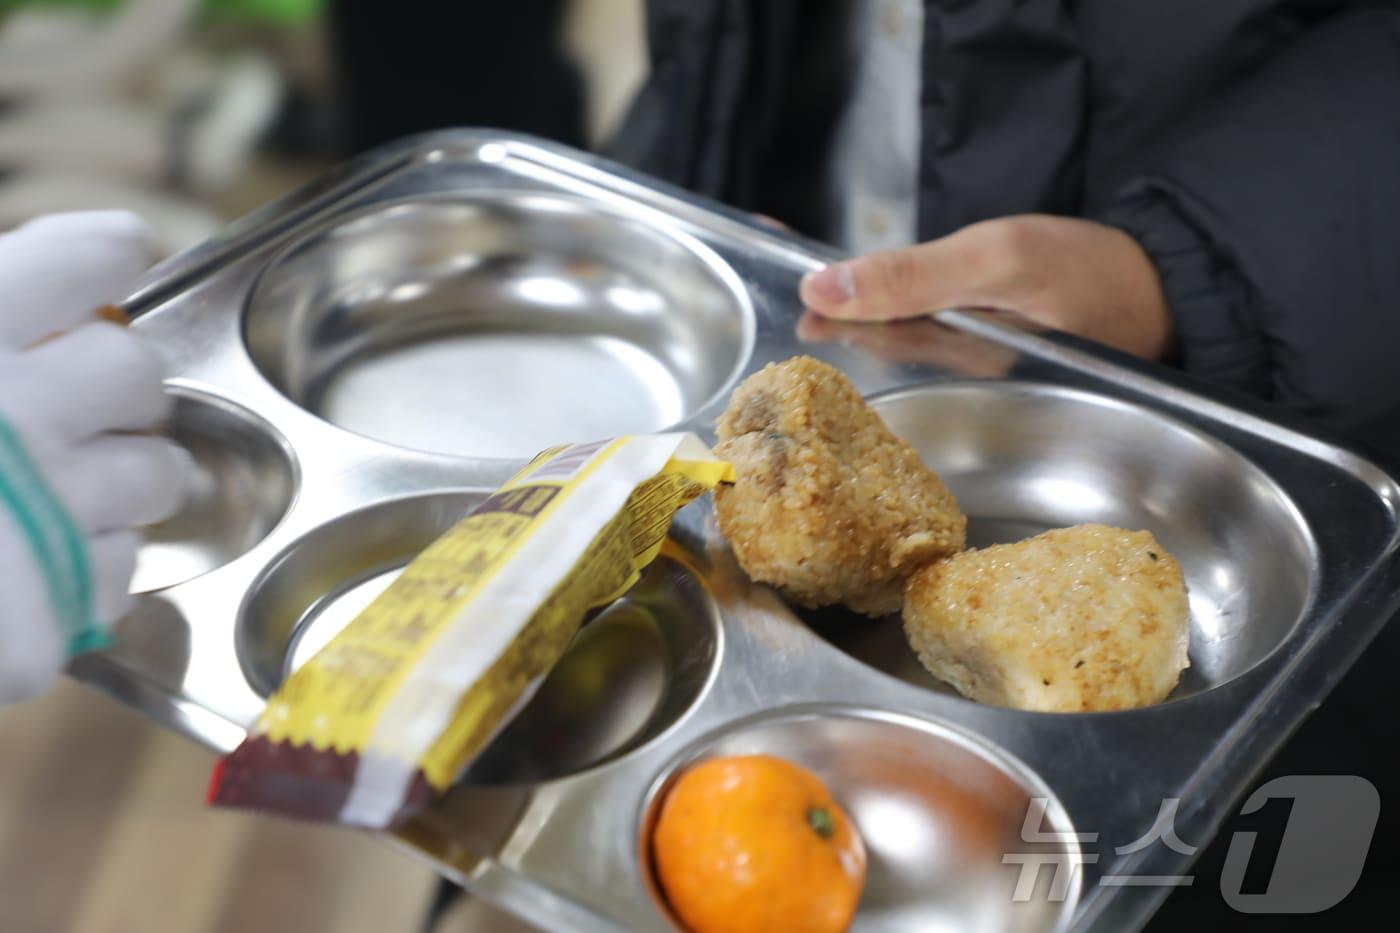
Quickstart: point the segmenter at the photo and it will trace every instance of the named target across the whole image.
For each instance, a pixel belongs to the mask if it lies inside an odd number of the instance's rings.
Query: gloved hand
[[[194,467],[188,454],[167,439],[124,433],[157,427],[170,408],[162,386],[162,364],[155,350],[129,329],[94,319],[96,308],[127,296],[150,261],[148,228],[135,216],[115,211],[44,217],[0,237],[0,595],[0,703],[35,696],[55,678],[83,629],[112,622],[129,609],[128,590],[140,537],[136,527],[165,519],[177,511]]]

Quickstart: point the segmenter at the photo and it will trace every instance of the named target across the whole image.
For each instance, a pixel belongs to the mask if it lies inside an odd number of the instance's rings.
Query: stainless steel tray
[[[1094,520],[1151,528],[1183,562],[1193,597],[1192,666],[1171,701],[1119,714],[1046,715],[987,708],[953,696],[922,672],[894,622],[863,623],[837,613],[797,613],[737,571],[704,506],[686,509],[665,555],[631,594],[590,624],[537,698],[438,807],[401,831],[397,840],[458,882],[549,929],[666,929],[640,845],[651,802],[680,763],[713,750],[773,750],[817,768],[852,808],[875,855],[860,929],[1129,929],[1143,923],[1167,889],[1102,884],[1106,876],[1179,874],[1190,859],[1161,845],[1118,855],[1152,826],[1163,798],[1181,798],[1175,827],[1185,841],[1203,845],[1255,772],[1348,667],[1398,603],[1397,484],[1385,470],[1250,403],[1222,397],[1173,373],[963,310],[896,327],[818,333],[798,324],[797,279],[835,257],[829,250],[605,162],[529,138],[466,130],[412,139],[369,155],[156,270],[128,304],[171,359],[176,429],[218,481],[209,495],[156,535],[137,568],[141,607],[121,623],[118,647],[74,662],[74,675],[215,750],[231,750],[294,659],[313,651],[425,544],[544,443],[678,426],[712,438],[711,425],[737,380],[768,362],[805,351],[841,367],[948,482],[970,515],[974,543],[1017,538],[1049,526]],[[1096,854],[1057,902],[1046,877],[1026,904],[1012,904],[1010,852]],[[1021,841],[1028,808],[1044,830],[1098,834],[1094,841]]]

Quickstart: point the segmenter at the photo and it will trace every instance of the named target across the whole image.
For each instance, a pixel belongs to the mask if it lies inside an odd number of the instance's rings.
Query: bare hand
[[[803,278],[800,294],[809,308],[823,316],[852,321],[884,321],[921,316],[946,308],[985,308],[1017,313],[1039,324],[1091,339],[1144,358],[1163,359],[1170,353],[1174,339],[1172,322],[1155,268],[1135,239],[1117,229],[1090,221],[1041,215],[1021,215],[977,223],[938,240],[840,262]]]

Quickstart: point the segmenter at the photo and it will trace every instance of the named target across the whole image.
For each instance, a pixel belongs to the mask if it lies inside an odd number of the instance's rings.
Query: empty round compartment
[[[1191,596],[1190,664],[1171,698],[1179,698],[1231,681],[1262,661],[1286,639],[1303,615],[1313,587],[1316,568],[1311,532],[1290,499],[1258,468],[1229,447],[1179,421],[1106,396],[1039,384],[991,382],[929,385],[895,392],[871,400],[892,431],[904,437],[945,481],[969,518],[969,546],[1017,541],[1052,528],[1091,522],[1150,532],[1180,561]],[[898,618],[870,622],[837,609],[805,614],[819,634],[854,656],[905,681],[952,692],[923,669],[906,640]]]
[[[804,767],[819,777],[856,825],[868,853],[867,879],[853,928],[890,931],[987,930],[1022,933],[1063,929],[1069,923],[1078,898],[1080,871],[1062,892],[1053,892],[1047,878],[1062,863],[1066,880],[1078,849],[1067,814],[1048,788],[1025,766],[981,740],[936,722],[879,711],[831,706],[810,706],[775,711],[733,724],[697,742],[669,766],[653,786],[643,806],[638,845],[646,885],[663,913],[675,924],[654,869],[649,840],[666,793],[687,766],[711,757],[762,754],[782,758]],[[1027,899],[1016,897],[1021,868],[1018,861],[1042,863],[1039,880]],[[1028,824],[1040,838],[1023,833]]]
[[[718,655],[720,625],[710,593],[679,551],[668,548],[629,592],[589,620],[531,700],[471,765],[465,781],[479,785],[506,785],[543,781],[585,770],[633,750],[665,731],[685,714],[709,685]],[[342,516],[316,529],[287,548],[255,584],[239,618],[238,652],[251,685],[266,696],[275,690],[285,676],[316,653],[399,575],[406,564],[481,501],[482,494],[462,492],[427,495],[385,502]]]
[[[666,429],[701,410],[731,383],[751,350],[754,324],[747,292],[729,267],[708,248],[686,236],[596,203],[564,195],[503,191],[385,205],[302,240],[268,267],[253,290],[246,309],[245,336],[251,356],[262,373],[292,400],[337,425],[376,439],[413,449],[480,457],[522,457],[555,444]]]
[[[134,593],[152,592],[182,583],[229,563],[262,541],[287,512],[296,489],[296,469],[288,446],[272,426],[244,408],[214,397],[177,389],[167,435],[189,451],[201,471],[179,515],[145,530],[145,543],[138,555],[131,588]]]

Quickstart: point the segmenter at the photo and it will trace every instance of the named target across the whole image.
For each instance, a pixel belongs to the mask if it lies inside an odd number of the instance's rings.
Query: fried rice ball
[[[841,372],[810,357],[798,357],[768,366],[741,383],[718,423],[716,453],[735,465],[736,482],[715,492],[719,529],[729,541],[740,565],[752,579],[776,586],[793,601],[810,609],[839,603],[871,617],[899,611],[906,578],[920,566],[964,548],[966,520],[951,493],[905,441],[894,435]]]
[[[1180,565],[1148,531],[1133,532],[1101,525],[1084,525],[1049,531],[1024,541],[969,551],[922,569],[910,579],[904,609],[905,634],[927,670],[971,699],[1000,706],[1039,711],[1099,711],[1128,709],[1160,702],[1171,692],[1188,663],[1189,611],[1186,586]]]

